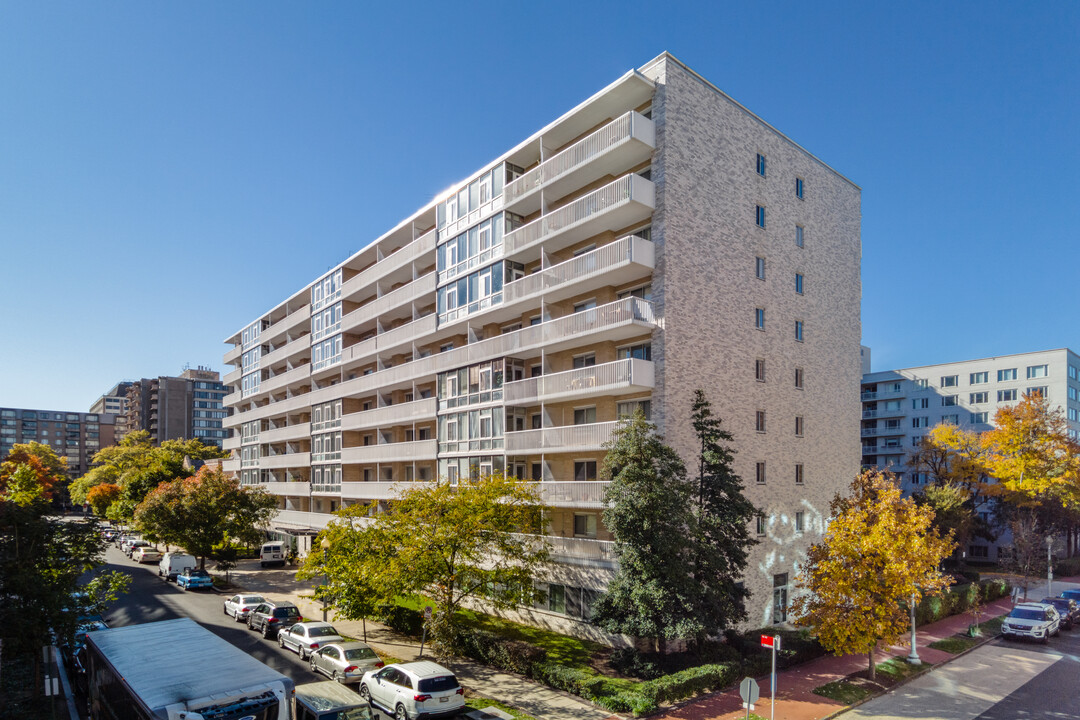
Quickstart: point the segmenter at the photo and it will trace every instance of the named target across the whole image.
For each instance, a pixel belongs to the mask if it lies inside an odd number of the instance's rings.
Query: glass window
[[[976,412],[970,413],[970,422],[973,424],[986,424],[988,420],[988,412]]]
[[[795,434],[800,437],[804,435],[804,418],[801,416],[795,416]]]
[[[804,294],[804,276],[800,273],[795,273],[795,290],[797,294]]]
[[[988,382],[988,372],[986,371],[981,372],[971,373],[969,377],[969,383],[974,385],[975,384],[983,384]]]
[[[804,373],[802,368],[795,368],[795,387],[799,389],[803,389],[804,385]]]
[[[796,178],[795,185],[795,193],[797,198],[802,199],[804,198],[804,181],[800,178]]]
[[[765,382],[765,359],[755,359],[755,379],[759,382]]]
[[[946,407],[953,406],[957,405],[957,395],[950,395],[948,396],[943,396],[941,399],[941,405]]]
[[[799,463],[795,465],[795,483],[799,485],[804,484],[804,468],[803,464]]]
[[[804,323],[800,320],[795,320],[795,339],[801,343],[804,339]]]
[[[597,515],[592,513],[575,513],[574,518],[574,535],[578,537],[586,537],[595,538],[597,534]]]
[[[596,406],[584,408],[578,408],[574,410],[574,425],[591,424],[596,423]]]
[[[942,376],[940,382],[941,382],[940,387],[955,387],[958,383],[958,375],[951,375],[949,376]]]
[[[766,413],[762,410],[758,410],[756,413],[756,422],[755,427],[757,432],[765,432],[766,428]]]
[[[764,155],[758,153],[756,156],[756,171],[760,176],[765,177],[766,175],[766,159]]]
[[[1045,365],[1028,366],[1026,369],[1027,379],[1043,378],[1048,376],[1048,366],[1044,364]]]
[[[763,460],[762,462],[756,462],[756,482],[763,485],[766,481],[766,464]]]
[[[755,313],[755,327],[760,330],[765,330],[765,309],[761,308],[756,308]]]
[[[757,226],[761,228],[765,228],[766,224],[765,207],[758,205],[756,207],[756,222]]]
[[[774,575],[773,586],[773,623],[779,623],[786,622],[788,603],[788,573]]]
[[[997,370],[997,378],[998,382],[1017,380],[1017,370],[1014,368]]]
[[[762,257],[755,257],[755,275],[757,279],[765,280],[765,259]]]
[[[765,535],[766,531],[766,520],[764,514],[758,514],[756,517],[755,526],[756,534],[760,536]]]
[[[795,225],[795,239],[797,247],[804,247],[804,227],[800,225]]]
[[[575,461],[574,465],[575,473],[574,481],[592,481],[596,480],[596,474],[597,464],[595,460],[587,460],[583,461]]]
[[[1017,400],[1017,390],[1013,389],[1008,390],[999,390],[997,393],[997,402],[1009,402]]]

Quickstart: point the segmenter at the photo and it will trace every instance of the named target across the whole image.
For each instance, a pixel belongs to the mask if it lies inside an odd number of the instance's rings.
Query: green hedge
[[[940,596],[927,596],[922,598],[916,608],[915,616],[917,625],[931,623],[970,610],[977,596],[980,603],[991,602],[1009,594],[1011,587],[1008,582],[1000,579],[983,580],[983,581],[952,586]]]
[[[516,640],[509,640],[490,632],[479,630],[469,630],[461,629],[455,635],[455,650],[461,654],[490,666],[525,676],[529,676],[534,666],[547,661],[547,651],[528,642]]]
[[[777,669],[785,669],[824,656],[826,651],[808,629],[797,630],[779,629],[774,626],[742,632],[727,630],[724,634],[728,644],[735,648],[754,672],[767,672],[771,670],[771,650],[761,646],[759,638],[763,635],[779,635],[781,639],[781,649],[777,654]]]
[[[412,636],[418,636],[422,633],[424,620],[422,612],[396,604],[382,605],[378,608],[377,620],[399,633]]]
[[[1053,565],[1055,577],[1072,577],[1080,575],[1080,555],[1075,557],[1055,559]]]

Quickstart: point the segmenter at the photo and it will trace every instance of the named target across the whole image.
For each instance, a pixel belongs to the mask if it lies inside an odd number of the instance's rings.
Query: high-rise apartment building
[[[1002,407],[1016,404],[1025,394],[1039,393],[1065,414],[1071,437],[1077,438],[1080,426],[1080,356],[1068,349],[1059,349],[868,373],[863,376],[861,397],[863,405],[861,433],[863,464],[890,470],[898,476],[906,492],[913,492],[927,482],[927,475],[908,466],[909,455],[932,428],[941,423],[951,423],[979,432],[991,429],[995,413]],[[963,550],[973,559],[996,559],[997,544],[979,539]]]
[[[115,441],[115,416],[110,414],[6,408],[0,408],[0,459],[8,454],[14,444],[36,442],[50,446],[58,456],[67,460],[68,473],[71,478],[78,478],[90,469],[92,459],[99,449],[113,445]]]
[[[149,432],[152,440],[156,445],[165,440],[198,438],[207,444],[221,446],[228,433],[221,424],[229,412],[224,409],[223,400],[228,391],[217,372],[201,366],[195,369],[185,369],[179,377],[159,377],[131,382],[127,392],[125,433],[144,430]]]
[[[127,405],[127,394],[132,385],[131,381],[122,381],[98,398],[88,410],[93,414],[111,414],[115,416],[115,426],[117,434],[116,441],[122,439],[123,429],[126,423]]]
[[[227,338],[231,408],[228,471],[281,497],[275,529],[299,537],[300,551],[342,505],[390,500],[398,483],[461,479],[499,471],[537,484],[551,511],[547,529],[559,567],[538,581],[548,590],[547,621],[582,618],[614,572],[612,541],[601,517],[606,483],[598,479],[606,444],[618,419],[642,409],[692,468],[697,446],[689,421],[693,392],[703,388],[736,441],[736,468],[763,514],[755,524],[759,539],[747,572],[752,624],[784,621],[795,564],[809,543],[820,538],[830,499],[858,473],[860,290],[860,189],[672,57],[666,54],[623,76],[410,216],[386,234]]]

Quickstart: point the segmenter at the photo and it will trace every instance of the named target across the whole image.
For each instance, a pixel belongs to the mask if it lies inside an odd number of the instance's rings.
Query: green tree
[[[594,607],[593,622],[606,631],[656,639],[662,649],[668,639],[698,637],[706,628],[697,614],[696,600],[701,596],[693,577],[695,519],[692,510],[692,493],[683,462],[675,451],[665,444],[639,410],[633,417],[619,423],[608,446],[601,474],[611,482],[606,494],[607,507],[603,514],[603,522],[614,537],[615,553],[619,561],[615,576]]]
[[[533,577],[548,563],[549,549],[544,537],[534,534],[540,526],[544,510],[535,487],[497,474],[452,485],[446,482],[405,489],[386,512],[376,514],[377,507],[352,506],[337,512],[343,525],[326,528],[315,541],[318,548],[327,539],[328,549],[310,554],[302,571],[306,577],[326,576],[328,586],[319,593],[347,618],[369,618],[375,604],[391,602],[397,597],[433,597],[436,611],[429,628],[435,646],[446,653],[453,647],[457,612],[469,599],[480,598],[498,608],[530,604],[541,595],[533,588]]]
[[[810,547],[796,583],[804,592],[795,598],[791,608],[797,624],[813,627],[823,647],[833,654],[867,653],[870,679],[875,677],[874,652],[879,643],[895,643],[909,627],[907,605],[914,597],[940,593],[950,582],[938,569],[941,560],[950,554],[954,545],[950,536],[941,536],[933,526],[933,509],[903,497],[894,477],[867,470],[853,481],[850,497],[836,496],[830,505],[831,519],[823,541]]]
[[[713,416],[710,404],[702,390],[696,390],[690,418],[700,447],[697,483],[696,526],[693,575],[697,592],[694,610],[701,626],[696,639],[700,641],[746,618],[745,602],[749,595],[740,582],[748,561],[748,550],[758,542],[750,534],[750,523],[759,511],[743,494],[743,482],[733,469],[734,452],[727,443],[733,442],[733,436],[721,427],[721,419]]]
[[[276,498],[261,490],[242,486],[234,479],[225,476],[223,472],[204,466],[195,476],[167,481],[151,491],[135,511],[134,520],[141,530],[158,541],[180,546],[200,558],[200,567],[205,567],[205,559],[212,554],[216,545],[233,538],[249,544],[259,541],[260,529],[269,522],[276,510]]]

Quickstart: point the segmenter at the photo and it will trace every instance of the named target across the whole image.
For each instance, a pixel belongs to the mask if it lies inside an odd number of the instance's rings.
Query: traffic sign
[[[779,651],[781,647],[781,636],[776,636],[760,635],[760,641],[762,647],[772,648],[777,651]]]
[[[739,688],[740,696],[744,703],[753,704],[759,699],[760,695],[759,685],[753,678],[747,677],[741,683]]]

